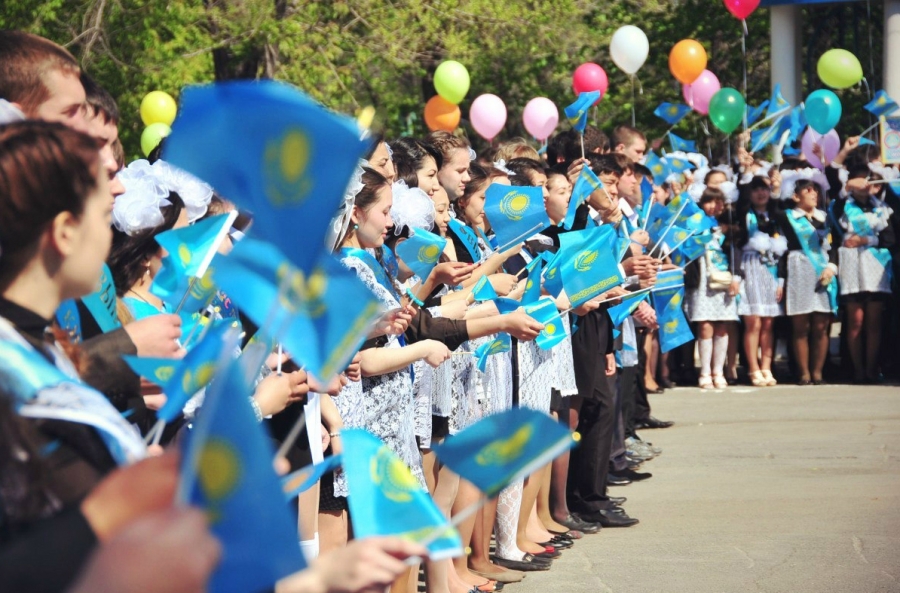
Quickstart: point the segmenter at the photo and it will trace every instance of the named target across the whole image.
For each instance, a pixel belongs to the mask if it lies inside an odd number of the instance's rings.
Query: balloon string
[[[743,28],[741,40],[742,56],[743,89],[743,94],[746,102],[748,93],[747,84],[747,66],[746,43],[746,39],[748,35],[746,20],[742,19]],[[748,124],[746,107],[745,107],[743,118],[743,129],[746,131]]]
[[[732,166],[731,145],[731,141],[730,136],[726,137],[727,160],[728,166],[730,167]]]
[[[636,121],[635,98],[635,79],[634,74],[630,75],[631,81],[631,103],[632,127],[636,127]]]

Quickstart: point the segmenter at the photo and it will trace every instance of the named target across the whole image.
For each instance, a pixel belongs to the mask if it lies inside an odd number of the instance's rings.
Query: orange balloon
[[[441,130],[451,132],[455,130],[460,122],[461,114],[459,106],[450,102],[438,95],[434,95],[426,104],[424,111],[424,117],[427,127],[432,131],[436,131]]]
[[[685,39],[677,43],[672,49],[669,56],[669,63],[670,71],[677,80],[683,84],[691,84],[696,81],[706,68],[708,59],[706,51],[700,43],[691,39]]]

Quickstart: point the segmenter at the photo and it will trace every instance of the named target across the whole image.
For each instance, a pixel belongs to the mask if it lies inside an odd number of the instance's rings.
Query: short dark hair
[[[600,155],[594,154],[590,154],[585,157],[589,160],[591,169],[596,175],[613,174],[620,177],[624,172],[614,154],[604,154]]]
[[[725,200],[725,196],[723,192],[717,188],[706,188],[702,194],[699,200],[699,205],[703,205],[709,202],[720,201],[724,204]]]
[[[20,105],[27,116],[49,97],[49,92],[43,80],[46,74],[57,70],[78,76],[81,70],[77,61],[71,53],[55,43],[42,37],[20,31],[6,30],[0,32],[0,97]]]
[[[509,179],[513,185],[531,185],[530,177],[532,173],[542,174],[546,174],[546,169],[542,163],[529,158],[515,158],[506,163],[506,168],[513,172],[514,176]]]
[[[636,139],[647,140],[643,133],[633,126],[623,124],[615,127],[610,138],[610,144],[613,149],[619,145],[628,146]]]
[[[94,116],[99,115],[103,117],[105,123],[110,123],[119,124],[120,113],[116,101],[108,91],[101,86],[91,77],[86,73],[82,71],[80,78],[86,94],[86,105],[92,111]]]

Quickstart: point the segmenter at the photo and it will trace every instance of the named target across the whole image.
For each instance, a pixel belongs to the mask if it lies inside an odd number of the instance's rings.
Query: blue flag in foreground
[[[769,104],[769,100],[767,99],[761,103],[758,107],[755,108],[748,104],[745,106],[747,123],[748,126],[753,125],[765,112]]]
[[[636,293],[632,296],[627,295],[623,297],[623,302],[608,309],[608,313],[610,317],[613,327],[618,328],[628,316],[632,314],[643,301],[649,296],[649,292],[644,292],[640,293]]]
[[[692,153],[697,151],[696,142],[694,141],[684,139],[671,132],[668,134],[671,146],[673,151],[679,151]]]
[[[503,251],[515,245],[550,225],[543,201],[543,188],[527,186],[512,186],[493,183],[486,189],[484,211],[500,245],[499,250]]]
[[[382,312],[377,299],[352,271],[345,269],[331,254],[324,254],[312,273],[307,275],[292,265],[274,245],[247,237],[238,243],[228,257],[216,257],[214,264],[216,268],[215,280],[244,313],[250,317],[269,338],[284,345],[285,350],[317,378],[326,382],[344,369],[363,341],[373,323]]]
[[[766,112],[766,119],[771,118],[776,114],[783,111],[786,113],[786,111],[791,105],[783,96],[781,92],[781,83],[774,84],[772,95]]]
[[[540,257],[537,257],[526,266],[528,273],[524,292],[520,302],[524,305],[533,303],[540,299],[541,293],[541,275],[544,259]]]
[[[213,378],[216,368],[216,364],[224,349],[229,343],[229,331],[235,327],[231,320],[223,321],[210,326],[200,342],[181,359],[155,358],[143,358],[135,356],[122,357],[137,374],[160,386],[167,398],[165,403],[157,412],[157,418],[166,422],[171,422],[176,418],[190,398],[207,385]]]
[[[499,297],[493,301],[498,310],[500,314],[506,314],[517,310],[521,306],[520,302],[513,299],[508,298],[504,297]]]
[[[691,108],[689,106],[682,104],[674,104],[666,102],[662,102],[654,111],[654,115],[662,119],[671,126],[675,125],[682,119],[691,112]]]
[[[605,225],[601,227],[572,232],[561,235],[561,248],[558,254],[560,258],[560,274],[562,283],[572,307],[577,307],[601,293],[621,284],[624,280],[619,268],[614,245],[616,234],[612,225]]]
[[[591,169],[588,165],[583,166],[575,183],[571,194],[563,227],[567,230],[571,229],[575,219],[577,209],[587,200],[593,191],[603,187],[603,183]]]
[[[272,464],[274,451],[262,425],[257,421],[249,403],[251,384],[267,352],[262,349],[253,349],[234,362],[230,351],[220,359],[216,371],[216,380],[208,391],[202,410],[188,435],[179,487],[179,499],[203,510],[208,516],[211,530],[223,547],[222,557],[206,589],[212,593],[243,593],[273,588],[276,581],[306,567],[297,543],[296,518],[287,503]]]
[[[548,350],[554,347],[566,338],[566,334],[565,329],[554,301],[548,297],[544,297],[535,303],[524,307],[524,312],[533,318],[544,326],[540,334],[536,337],[535,342],[541,349]]]
[[[580,92],[575,102],[565,108],[564,111],[566,117],[575,130],[583,134],[587,125],[588,111],[601,97],[600,91]]]
[[[458,532],[452,527],[433,501],[427,490],[422,487],[402,460],[379,439],[363,429],[344,429],[341,433],[345,450],[354,452],[343,460],[350,495],[348,499],[355,537],[360,539],[375,536],[397,536],[414,541],[422,541],[431,536],[436,529],[447,528],[440,537],[428,543],[429,557],[435,560],[463,555],[463,548]]]
[[[485,372],[486,363],[489,356],[500,353],[510,351],[511,347],[511,340],[509,334],[503,333],[499,333],[495,339],[480,346],[472,353],[477,360],[477,367],[480,372]]]
[[[317,464],[311,464],[294,472],[282,478],[282,488],[286,498],[289,500],[294,498],[314,485],[321,479],[323,475],[336,469],[342,464],[342,458],[341,453],[324,458],[323,461]]]
[[[525,408],[515,408],[484,418],[440,444],[434,444],[433,449],[437,458],[454,472],[472,483],[488,497],[494,497],[509,484],[539,468],[575,445],[579,437],[545,414]]]
[[[884,90],[878,90],[872,100],[863,107],[877,117],[885,116],[897,111],[900,107]]]
[[[427,279],[431,272],[437,264],[448,240],[423,229],[415,229],[413,234],[407,239],[397,245],[396,250],[397,254],[412,271],[417,276],[423,281]]]
[[[693,335],[683,312],[682,305],[684,290],[684,281],[683,270],[673,270],[658,273],[657,283],[652,292],[652,303],[656,311],[658,323],[660,327],[659,332],[660,348],[662,352],[667,352],[693,339]]]
[[[368,146],[360,137],[360,130],[355,120],[329,111],[292,86],[272,81],[235,81],[185,88],[181,93],[179,113],[164,150],[166,160],[211,184],[218,193],[254,213],[254,230],[277,245],[301,271],[308,272],[316,265],[323,249],[326,230],[342,198],[349,179]]]
[[[172,256],[179,269],[183,275],[201,278],[212,261],[222,241],[238,215],[238,211],[234,210],[228,213],[215,216],[197,222],[191,225],[163,232],[154,237],[155,241]]]
[[[483,275],[476,283],[472,290],[473,299],[477,302],[481,302],[495,300],[499,296],[491,284],[487,275]]]

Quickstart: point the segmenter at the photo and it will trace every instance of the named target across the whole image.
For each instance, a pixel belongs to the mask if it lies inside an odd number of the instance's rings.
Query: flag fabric
[[[807,127],[807,122],[805,116],[804,107],[802,104],[793,108],[790,114],[789,128],[790,132],[788,139],[787,145],[792,144],[800,138],[803,131]]]
[[[548,297],[540,298],[536,303],[524,306],[524,312],[543,325],[544,327],[540,333],[535,339],[535,343],[543,350],[549,350],[566,338],[566,334],[565,329],[554,301]]]
[[[653,182],[646,177],[642,177],[640,188],[641,190],[642,202],[645,204],[649,202],[652,197],[653,193]]]
[[[499,296],[491,284],[487,275],[483,275],[476,283],[472,290],[473,299],[477,302],[481,302],[496,300]]]
[[[657,315],[657,320],[660,328],[659,332],[660,350],[664,353],[693,339],[693,335],[683,312],[682,304],[684,293],[684,277],[682,269],[660,272],[657,276],[657,282],[652,293],[652,303]]]
[[[691,112],[691,108],[688,105],[663,102],[653,111],[654,115],[662,119],[671,126],[675,125],[682,119]]]
[[[696,142],[694,141],[684,139],[669,131],[668,137],[669,135],[670,144],[673,151],[678,151],[690,153],[697,152]]]
[[[615,233],[612,224],[560,235],[561,245],[559,253],[561,258],[560,273],[562,283],[572,307],[577,307],[601,293],[621,284],[624,280],[618,264],[614,247]]]
[[[713,239],[712,233],[704,233],[702,234],[695,234],[689,237],[677,248],[673,254],[673,263],[678,266],[681,267],[705,255],[708,243]]]
[[[327,456],[319,464],[311,464],[292,473],[283,477],[281,481],[283,493],[288,500],[293,499],[313,486],[321,479],[323,475],[337,469],[342,463],[342,458],[341,454]]]
[[[238,214],[237,209],[228,213],[217,215],[185,227],[169,230],[154,236],[155,241],[171,255],[184,275],[198,278],[202,278],[216,253],[223,239],[230,229]]]
[[[900,106],[883,90],[878,90],[872,100],[863,107],[876,117],[886,116],[900,109]]]
[[[649,297],[649,292],[644,292],[633,296],[625,295],[622,303],[609,308],[608,311],[612,325],[617,328],[621,326],[625,319],[633,313],[641,303]]]
[[[439,444],[432,445],[435,456],[455,473],[472,483],[488,497],[494,497],[508,485],[547,463],[574,446],[578,437],[546,414],[525,408],[513,408],[506,411],[486,417]]]
[[[424,282],[437,264],[446,245],[447,239],[423,229],[415,229],[412,235],[404,241],[398,244],[396,248],[397,255],[401,258],[410,270]]]
[[[436,560],[463,555],[463,548],[459,535],[433,501],[427,490],[422,487],[402,460],[378,438],[363,429],[344,429],[341,433],[344,449],[354,453],[344,457],[343,464],[350,494],[348,500],[350,513],[353,518],[354,537],[360,539],[376,536],[395,536],[414,541],[426,540],[436,529],[447,528],[440,537],[427,545],[430,559]]]
[[[276,581],[304,568],[306,564],[297,543],[296,518],[287,503],[279,480],[274,471],[272,463],[274,452],[264,428],[256,419],[249,402],[252,391],[252,383],[267,352],[255,348],[234,361],[230,351],[219,359],[216,371],[216,380],[207,392],[204,404],[186,439],[179,486],[178,500],[204,510],[209,520],[210,530],[222,546],[222,558],[212,574],[206,590],[214,593],[240,593],[272,589]],[[235,337],[232,347],[239,343]]]
[[[666,161],[657,156],[654,152],[651,151],[647,153],[644,165],[650,170],[653,177],[653,183],[656,185],[662,185],[670,173]]]
[[[582,168],[572,190],[566,216],[562,227],[567,230],[571,229],[575,219],[577,209],[587,200],[593,191],[603,187],[603,183],[586,163]]]
[[[524,293],[521,299],[521,304],[526,305],[531,304],[540,299],[541,293],[541,276],[544,262],[543,258],[537,257],[526,266],[528,273]]]
[[[293,266],[275,245],[247,237],[238,243],[227,257],[217,257],[215,261],[215,280],[244,313],[267,334],[268,339],[282,343],[286,351],[318,379],[326,382],[343,370],[364,340],[372,325],[382,312],[379,302],[374,295],[353,272],[345,268],[330,254],[323,254],[314,270],[308,275]]]
[[[484,374],[488,357],[492,355],[510,351],[511,347],[511,340],[509,334],[503,333],[499,333],[493,340],[477,347],[473,354],[477,361],[477,369]]]
[[[860,137],[859,142],[860,145],[875,145],[875,142],[870,139],[863,136],[864,137]]]
[[[768,98],[755,108],[748,104],[746,106],[746,117],[748,126],[753,125],[765,112],[770,102]]]
[[[766,119],[773,117],[776,114],[790,107],[790,103],[784,98],[781,92],[781,84],[777,82],[774,86],[771,98],[766,111]]]
[[[214,263],[210,264],[201,278],[191,281],[191,277],[185,274],[176,255],[170,253],[162,258],[162,266],[154,278],[150,288],[151,293],[159,298],[174,311],[181,305],[181,313],[188,315],[202,311],[211,303],[217,293],[217,287],[213,279],[214,275]]]
[[[551,224],[547,215],[543,200],[543,187],[515,186],[492,183],[486,190],[485,197],[484,212],[500,245],[499,250],[503,251],[523,241]]]
[[[135,373],[160,386],[167,398],[165,403],[156,413],[158,419],[168,423],[176,418],[190,398],[209,384],[213,378],[218,360],[229,341],[229,334],[235,332],[235,323],[231,320],[223,320],[211,325],[202,338],[182,359],[151,358],[126,355],[122,357]]]
[[[566,117],[572,125],[574,129],[583,134],[586,127],[589,109],[592,106],[600,99],[601,95],[600,91],[581,92],[574,103],[566,107],[564,111]]]
[[[757,130],[751,131],[751,152],[758,152],[771,144],[779,140],[784,131],[783,121],[787,120],[788,127],[790,124],[790,117],[785,114],[777,117],[773,123],[768,127]]]
[[[693,169],[697,167],[687,159],[679,156],[669,154],[663,159],[669,172],[677,174],[682,173],[686,170]]]
[[[327,110],[291,85],[273,81],[234,81],[185,88],[181,93],[179,113],[164,147],[164,158],[172,164],[194,174],[213,186],[219,194],[254,213],[254,230],[274,243],[290,258],[293,265],[307,274],[317,265],[329,224],[343,198],[347,184],[360,159],[368,149],[368,142],[360,139],[360,129],[354,119]]]
[[[500,314],[506,314],[517,310],[521,306],[520,302],[513,299],[508,298],[504,297],[499,297],[493,301],[498,310]]]
[[[480,262],[482,259],[481,251],[478,245],[478,237],[472,229],[455,218],[451,218],[448,224],[450,230],[458,237],[465,247],[474,263]]]

